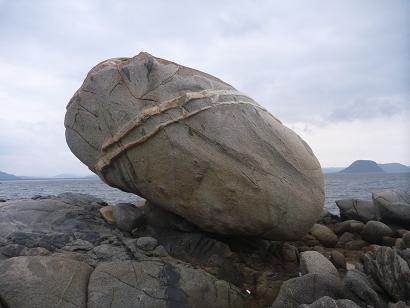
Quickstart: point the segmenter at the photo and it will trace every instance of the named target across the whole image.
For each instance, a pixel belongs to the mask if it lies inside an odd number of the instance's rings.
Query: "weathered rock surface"
[[[127,232],[131,232],[135,228],[143,224],[144,220],[143,210],[141,208],[137,208],[135,205],[128,203],[119,203],[112,207],[113,219],[117,227],[121,230]]]
[[[410,192],[400,191],[402,190],[395,190],[387,189],[379,192],[373,193],[372,197],[374,202],[377,207],[378,214],[378,218],[384,222],[391,223],[400,224],[407,227],[410,226]]]
[[[323,274],[308,274],[301,277],[291,279],[284,282],[276,299],[271,308],[281,308],[285,307],[289,308],[298,307],[303,304],[310,304],[325,296],[338,299],[343,298],[343,285],[339,278],[330,274],[325,275]]]
[[[347,272],[344,278],[345,294],[348,299],[352,300],[357,303],[362,307],[366,307],[366,305],[370,305],[376,308],[383,308],[387,307],[386,300],[379,295],[372,287],[365,274],[364,273],[355,270]]]
[[[335,247],[338,241],[338,237],[337,236],[331,229],[326,226],[318,224],[314,224],[314,225],[310,231],[311,234],[325,246],[328,247]]]
[[[86,307],[87,289],[88,281],[92,268],[85,263],[66,258],[50,256],[46,257],[33,256],[31,257],[16,257],[0,262],[0,296],[9,308],[57,307],[73,308]]]
[[[393,232],[390,227],[383,223],[378,221],[370,221],[368,222],[367,222],[361,234],[362,238],[367,241],[371,243],[381,243],[383,238],[384,237],[388,237],[393,235]]]
[[[245,307],[266,308],[275,302],[276,307],[343,307],[405,307],[409,302],[409,284],[410,248],[406,248],[408,229],[392,225],[390,229],[394,233],[389,237],[383,236],[380,244],[387,245],[394,240],[400,244],[394,249],[372,245],[361,239],[360,231],[364,225],[355,221],[341,222],[337,219],[330,219],[324,233],[336,229],[340,235],[337,247],[329,248],[319,242],[312,234],[308,234],[302,239],[292,242],[278,242],[260,239],[232,238],[203,232],[179,216],[152,205],[138,207],[143,215],[143,222],[131,232],[120,232],[116,224],[110,225],[101,217],[100,211],[105,202],[90,196],[73,194],[65,194],[58,196],[37,197],[33,200],[8,201],[0,204],[0,268],[6,271],[5,276],[0,269],[0,307],[27,307],[32,307],[30,298],[51,287],[47,275],[56,275],[51,295],[56,298],[66,286],[61,286],[66,280],[58,276],[70,272],[71,265],[58,266],[64,269],[57,275],[54,263],[47,260],[62,260],[68,264],[74,262],[76,268],[97,268],[101,277],[94,280],[92,295],[96,301],[88,304],[93,305],[120,307],[134,303],[136,298],[146,306],[195,307],[187,298],[196,299],[204,293],[205,302],[214,301],[222,306],[237,305],[229,301],[224,304],[226,286],[241,298],[239,304]],[[26,274],[37,268],[37,263],[44,264],[40,272],[44,271],[35,288],[25,282]],[[159,275],[164,264],[180,275],[177,285],[170,284]],[[77,298],[82,301],[92,284],[84,283]],[[64,307],[85,307],[85,304],[64,301],[59,304]],[[138,273],[134,278],[129,264],[136,264],[143,273]],[[24,265],[24,260],[37,260],[32,266]],[[73,292],[69,291],[62,298],[69,301]],[[45,299],[39,307],[47,307],[49,298]],[[339,272],[329,263],[328,259],[338,266]],[[104,266],[111,263],[110,270],[105,272]],[[14,305],[14,297],[19,297],[18,306]],[[148,292],[138,293],[134,286]],[[199,282],[190,289],[191,281]],[[74,285],[79,285],[77,278],[73,278]],[[354,242],[365,243],[355,247]],[[307,275],[296,278],[301,272]],[[12,298],[10,302],[6,300],[10,294]],[[25,277],[8,279],[19,275]]]
[[[92,248],[105,243],[111,243],[126,250],[121,240],[121,235],[119,231],[114,229],[104,221],[99,212],[102,201],[96,198],[79,194],[63,194],[57,197],[50,197],[33,200],[24,200],[10,201],[0,204],[0,253],[12,257],[23,255],[43,255],[49,252],[58,252],[67,251],[87,254],[92,258]]]
[[[332,263],[325,257],[321,254],[315,251],[306,251],[301,253],[300,258],[300,267],[302,275],[309,274],[307,273],[329,274],[336,275],[334,276],[339,277],[338,271]]]
[[[313,303],[309,305],[305,304],[298,306],[298,308],[360,308],[360,307],[350,300],[346,299],[342,299],[336,300],[331,298],[331,297],[326,296],[319,299]]]
[[[332,250],[331,253],[331,260],[332,262],[337,268],[346,269],[346,260],[344,254],[336,250]]]
[[[364,223],[359,221],[353,220],[348,220],[335,224],[334,228],[334,232],[338,234],[341,234],[345,232],[361,233],[365,225]]]
[[[373,202],[371,201],[356,199],[344,199],[342,200],[337,200],[336,203],[340,211],[340,215],[342,220],[358,220],[364,222],[371,220],[376,220],[376,208]]]
[[[409,264],[398,254],[391,248],[387,247],[379,247],[376,251],[366,253],[364,260],[364,265],[365,271],[371,278],[378,285],[392,298],[397,301],[400,300],[410,300],[410,273]]]
[[[113,206],[109,205],[110,206],[105,206],[100,209],[100,212],[102,216],[108,224],[114,224],[113,210]]]
[[[83,84],[68,104],[65,122],[67,143],[74,154],[109,185],[137,194],[157,205],[181,216],[206,231],[227,235],[246,235],[281,240],[300,238],[309,230],[321,213],[324,199],[323,177],[319,163],[309,147],[299,136],[289,129],[253,100],[217,78],[172,62],[154,57],[146,53],[141,53],[135,57],[110,59],[99,64],[90,71]]]
[[[217,279],[203,271],[195,269],[181,263],[170,263],[159,260],[151,260],[147,261],[134,261],[101,263],[91,275],[88,290],[88,308],[120,307],[125,308],[143,307],[162,308],[177,307],[181,308],[195,307],[235,308],[246,307],[246,296],[240,290],[226,282]]]

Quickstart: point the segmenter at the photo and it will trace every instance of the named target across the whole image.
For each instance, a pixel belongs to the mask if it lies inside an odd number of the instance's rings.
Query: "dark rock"
[[[385,224],[381,222],[377,221],[370,221],[368,222],[367,222],[361,234],[362,238],[368,242],[377,244],[382,242],[382,238],[385,236],[391,236],[394,234],[391,228]]]
[[[337,247],[343,247],[347,244],[346,243],[356,240],[360,240],[361,238],[361,236],[360,235],[348,232],[344,232],[339,238],[337,245]]]
[[[137,208],[134,204],[126,203],[120,203],[112,206],[112,210],[113,218],[115,225],[121,230],[127,232],[131,232],[135,228],[142,225],[145,221],[145,217],[142,208]]]
[[[340,299],[336,300],[331,298],[331,297],[326,296],[321,298],[309,305],[305,304],[298,306],[298,308],[360,308],[360,306],[359,306],[353,302],[347,299]]]
[[[334,232],[339,235],[345,233],[343,232],[356,233],[361,233],[364,227],[364,223],[356,220],[348,220],[346,221],[345,221],[335,224],[334,228]]]
[[[325,208],[322,211],[321,215],[317,222],[317,223],[326,225],[333,224],[340,222],[340,218],[338,215],[334,215]]]
[[[392,302],[388,304],[388,308],[410,308],[410,305],[408,305],[404,302],[402,301],[400,301],[396,303],[392,303]]]
[[[76,239],[78,240],[74,240],[66,244],[62,249],[63,250],[75,252],[78,251],[88,251],[93,249],[94,247],[95,246],[91,243],[87,241],[80,239]]]
[[[82,207],[90,211],[94,211],[99,210],[102,206],[106,206],[107,204],[106,202],[99,198],[91,195],[79,193],[66,192],[66,193],[59,194],[55,199],[65,203],[77,206]],[[45,199],[51,198],[55,198],[52,196],[46,196]]]
[[[312,250],[317,252],[321,254],[324,254],[326,250],[325,249],[323,246],[316,245],[318,246],[314,246],[312,249]]]
[[[325,274],[331,274],[339,277],[338,271],[332,263],[325,257],[321,253],[314,251],[307,251],[300,254],[300,270],[303,275],[312,273]]]
[[[403,249],[405,248],[403,242],[402,238],[397,238],[395,242],[395,243],[394,247],[399,249]]]
[[[90,264],[94,265],[94,266],[100,262],[115,261],[120,261],[133,259],[133,256],[129,253],[125,247],[108,244],[101,244],[101,245],[94,247],[88,254]]]
[[[171,229],[180,231],[185,232],[193,232],[198,231],[197,227],[180,216],[165,210],[147,201],[144,210],[146,220],[149,225],[164,229]]]
[[[400,228],[396,230],[396,232],[399,237],[403,237],[406,233],[410,233],[410,231],[405,229]]]
[[[107,206],[105,206],[100,209],[100,213],[107,223],[113,225],[115,223],[113,215],[113,206],[109,205]]]
[[[288,243],[284,243],[282,247],[282,255],[283,259],[287,262],[298,262],[299,258],[298,248]]]
[[[6,307],[26,308],[39,307],[64,307],[71,308],[86,307],[87,289],[88,280],[92,270],[87,264],[67,258],[56,257],[52,256],[16,257],[0,262],[0,298],[7,303]]]
[[[154,238],[150,237],[139,237],[136,243],[138,245],[136,246],[143,250],[148,251],[154,250],[158,245],[158,241]]]
[[[315,224],[310,231],[310,233],[326,247],[335,247],[337,243],[338,239],[337,235],[330,229],[327,227],[323,225],[317,224]]]
[[[344,248],[348,250],[359,250],[369,245],[369,243],[365,241],[361,240],[352,240],[354,241],[350,241],[346,243],[345,242]]]
[[[99,211],[103,202],[96,198],[84,195],[64,194],[59,197],[49,197],[45,199],[8,201],[0,205],[0,249],[9,257],[13,256],[52,253],[62,251],[80,253],[86,255],[88,260],[94,265],[99,260],[107,260],[107,254],[101,253],[101,247],[93,250],[108,240],[107,245],[118,246],[109,249],[113,254],[116,250],[121,254],[117,257],[123,260],[126,249],[121,238],[121,233],[110,226],[101,217]],[[10,245],[18,245],[20,250],[14,252]]]
[[[375,308],[385,308],[387,305],[385,299],[380,296],[372,287],[365,274],[355,270],[352,270],[347,272],[344,278],[345,294],[348,299],[352,300],[356,303],[363,307],[367,307],[367,305],[371,305]]]
[[[168,256],[168,254],[166,250],[163,245],[158,245],[152,252],[152,256],[157,257],[164,257]]]
[[[311,246],[320,245],[320,243],[314,236],[310,234],[306,234],[302,239],[301,242],[303,242],[303,244],[307,246]]]
[[[271,308],[280,308],[287,307],[289,308],[298,307],[303,304],[310,304],[325,296],[329,296],[336,299],[343,298],[344,295],[343,290],[343,285],[339,278],[328,273],[327,275],[314,273],[310,274],[288,280],[283,283],[276,299]]]
[[[404,234],[402,238],[402,242],[401,247],[405,249],[406,248],[410,248],[410,232],[408,232]]]
[[[383,246],[387,246],[391,247],[395,246],[396,240],[397,239],[389,236],[383,236],[381,242],[381,243]]]
[[[346,263],[345,256],[340,252],[336,250],[332,250],[331,253],[331,260],[332,262],[337,268],[346,269]]]
[[[408,263],[390,247],[381,246],[374,251],[366,253],[364,257],[364,267],[366,274],[392,298],[397,301],[400,300],[410,300],[410,271]]]
[[[392,223],[405,226],[406,227],[410,226],[410,192],[407,192],[399,190],[386,189],[372,194],[373,200],[377,208],[378,212],[378,219],[386,223]]]
[[[8,258],[20,256],[45,256],[51,254],[47,249],[41,247],[37,247],[29,248],[22,245],[16,244],[7,244],[9,245],[1,246],[0,249],[0,254]]]
[[[337,200],[336,203],[340,211],[340,215],[342,220],[358,220],[364,222],[371,220],[376,220],[376,208],[373,202],[371,201],[356,199],[344,199],[342,200]]]
[[[246,307],[245,295],[237,288],[224,281],[219,280],[203,271],[181,263],[171,263],[158,260],[100,263],[91,275],[88,290],[88,308],[120,307],[124,308],[145,307],[181,308],[196,307],[201,308],[218,307],[222,308],[229,307],[234,308]]]

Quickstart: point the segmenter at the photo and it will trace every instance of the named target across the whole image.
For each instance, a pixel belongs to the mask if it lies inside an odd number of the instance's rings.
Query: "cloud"
[[[63,122],[66,104],[93,66],[104,59],[121,56],[133,56],[142,50],[210,73],[226,81],[254,98],[286,123],[300,123],[314,134],[322,134],[325,127],[337,135],[338,124],[346,133],[345,148],[361,136],[353,129],[359,129],[358,123],[366,127],[378,121],[393,128],[402,129],[404,125],[396,125],[397,116],[409,113],[410,93],[409,23],[410,3],[404,0],[391,1],[333,1],[315,0],[307,2],[293,1],[242,1],[207,1],[205,5],[190,1],[91,1],[70,0],[56,1],[46,0],[38,2],[20,0],[0,1],[0,34],[2,41],[0,54],[0,90],[0,169],[11,172],[47,175],[69,172],[89,172],[69,151],[65,144]],[[319,144],[318,155],[326,165],[332,165],[345,160],[346,153],[331,154]],[[389,138],[383,132],[379,137],[382,143],[395,141],[399,150],[409,147],[409,140]],[[326,144],[335,139],[331,135],[323,134],[320,142]],[[395,155],[384,152],[384,160],[394,159]],[[410,162],[401,156],[401,162]]]
[[[410,136],[410,125],[408,121],[408,116],[401,116],[397,115],[391,118],[380,117],[367,120],[357,119],[350,121],[343,121],[319,125],[301,122],[291,123],[285,123],[289,127],[296,131],[303,139],[307,141],[323,166],[345,167],[355,160],[360,159],[369,159],[380,163],[399,162],[408,163],[410,155],[410,147],[404,146],[408,143]]]

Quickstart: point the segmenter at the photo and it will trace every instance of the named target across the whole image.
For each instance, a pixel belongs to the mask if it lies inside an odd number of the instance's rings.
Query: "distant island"
[[[410,167],[399,163],[391,163],[379,164],[374,161],[370,160],[355,160],[350,166],[346,167],[326,167],[322,168],[322,172],[326,174],[333,173],[410,173]],[[0,171],[0,180],[27,180],[66,179],[95,179],[99,178],[94,174],[91,174],[87,176],[81,176],[72,174],[64,173],[49,177],[23,176],[16,176],[16,175]]]
[[[348,167],[326,167],[322,168],[322,172],[326,174],[333,173],[366,173],[370,172],[371,173],[376,172],[383,173],[410,173],[410,167],[399,163],[393,163],[379,164],[373,161],[369,160],[358,160],[354,162]]]
[[[82,176],[70,174],[61,174],[54,176],[47,177],[29,176],[19,176],[12,174],[0,171],[0,180],[6,181],[7,180],[43,180],[56,179],[54,180],[61,179],[91,179],[98,178],[97,176],[93,174],[86,176]]]
[[[341,173],[383,173],[384,171],[376,162],[369,160],[355,160],[351,165],[344,169],[339,172]]]
[[[339,171],[341,173],[403,173],[410,172],[410,168],[409,167],[399,163],[395,163],[379,164],[374,161],[370,160],[355,160],[351,165],[346,168]]]
[[[0,171],[0,180],[17,180],[20,178],[12,174],[7,173]]]

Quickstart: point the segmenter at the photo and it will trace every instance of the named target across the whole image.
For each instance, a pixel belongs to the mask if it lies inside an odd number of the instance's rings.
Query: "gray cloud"
[[[105,59],[120,56],[132,56],[143,50],[210,73],[219,77],[252,96],[285,122],[324,125],[337,122],[383,118],[405,119],[410,113],[410,60],[408,56],[410,48],[410,2],[403,0],[393,1],[335,1],[315,0],[307,2],[297,1],[178,1],[34,1],[0,1],[0,35],[2,39],[0,51],[0,79],[0,102],[2,112],[0,116],[0,170],[24,173],[27,166],[12,159],[13,155],[27,161],[35,159],[28,153],[36,153],[36,164],[31,166],[32,173],[59,173],[69,171],[86,172],[85,168],[69,153],[64,141],[64,129],[62,125],[66,104],[92,66]],[[41,161],[43,151],[54,150],[66,161]],[[47,129],[36,134],[32,133],[39,125]],[[25,154],[21,150],[21,143],[27,150]]]

